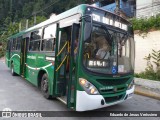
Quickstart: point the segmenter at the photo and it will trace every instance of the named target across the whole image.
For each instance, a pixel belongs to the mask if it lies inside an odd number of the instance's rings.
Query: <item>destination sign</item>
[[[86,14],[90,14],[93,18],[93,21],[101,22],[102,23],[113,26],[117,28],[119,28],[123,30],[128,31],[130,27],[131,24],[126,20],[119,16],[110,12],[100,9],[93,7],[88,7],[86,10]]]
[[[92,17],[93,15],[93,20],[98,22],[102,22],[102,23],[116,27],[117,27],[126,31],[127,31],[127,25],[118,21],[115,20],[114,22],[113,19],[109,19],[109,18],[103,16],[103,17],[97,14],[94,14],[93,12]]]
[[[97,67],[95,68],[100,67],[108,67],[109,64],[108,61],[104,60],[94,60],[90,59],[88,62],[88,67]]]

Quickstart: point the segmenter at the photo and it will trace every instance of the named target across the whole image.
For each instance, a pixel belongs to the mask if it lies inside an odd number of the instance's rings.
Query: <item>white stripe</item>
[[[6,58],[7,61],[11,61],[9,60],[11,59],[15,56],[18,56],[19,58],[21,57],[17,54],[14,54],[10,59]]]
[[[17,54],[15,54],[10,58],[11,60],[14,56],[18,56],[19,58],[21,57]]]
[[[44,69],[51,66],[53,64],[51,63],[47,65],[42,67],[36,68],[32,67],[27,65],[27,67],[33,70],[38,70],[42,68]],[[25,64],[26,64],[26,63],[25,62]]]
[[[27,67],[33,70],[36,70],[36,68],[31,67],[27,65]],[[40,68],[37,68],[38,71]]]

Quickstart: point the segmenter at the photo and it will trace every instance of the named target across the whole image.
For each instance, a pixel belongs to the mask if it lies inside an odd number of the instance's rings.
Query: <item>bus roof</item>
[[[87,5],[83,4],[78,6],[77,6],[60,14],[54,17],[52,17],[49,19],[48,19],[45,21],[30,28],[24,31],[27,32],[32,31],[33,30],[44,26],[55,22],[68,17],[78,13],[82,13],[82,7],[83,8]],[[79,9],[80,7],[81,9]]]
[[[11,38],[14,38],[22,35],[26,33],[42,27],[55,22],[67,17],[71,16],[78,13],[82,13],[85,8],[87,5],[86,4],[82,4],[82,5],[77,6],[60,14],[55,16],[56,17],[52,17],[34,26],[20,32],[11,36],[10,38],[9,36],[9,40]],[[79,9],[80,8],[82,9]]]
[[[26,33],[24,32],[26,31],[22,31],[9,37],[8,39],[15,38],[20,36]]]
[[[98,9],[105,11],[107,11],[103,9],[99,8],[89,5],[85,4],[80,4],[82,5],[79,5],[75,7],[60,14],[55,16],[56,17],[52,17],[34,26],[20,32],[16,34],[15,34],[8,38],[8,39],[13,38],[19,37],[20,36],[26,33],[30,32],[34,30],[50,24],[60,20],[68,17],[78,13],[83,13],[85,12],[85,8],[89,6]],[[117,15],[108,11],[106,12],[108,12],[114,15]],[[125,19],[120,16],[118,17],[120,17],[125,20]],[[127,19],[126,21],[128,22]]]

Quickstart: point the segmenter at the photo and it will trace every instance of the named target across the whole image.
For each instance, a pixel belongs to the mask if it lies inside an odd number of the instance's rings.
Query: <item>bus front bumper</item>
[[[126,95],[125,95],[124,99],[122,99],[118,101],[112,103],[106,104],[106,102],[104,102],[104,105],[101,104],[102,99],[103,100],[105,101],[105,100],[103,96],[101,95],[90,95],[88,94],[84,91],[79,91],[77,90],[76,105],[76,111],[83,111],[92,110],[105,107],[117,104],[122,102],[132,97],[132,94],[133,96],[135,86],[132,87],[132,88],[126,91]]]

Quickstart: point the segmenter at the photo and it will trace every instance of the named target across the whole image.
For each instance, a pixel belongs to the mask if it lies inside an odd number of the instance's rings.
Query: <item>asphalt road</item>
[[[34,86],[27,81],[23,78],[19,76],[12,76],[10,72],[9,68],[7,68],[5,64],[1,59],[0,61],[0,111],[1,111],[5,108],[10,108],[15,111],[17,110],[20,111],[26,111],[30,110],[41,111],[68,111],[67,107],[64,104],[57,100],[46,100],[42,95],[39,89]],[[160,111],[160,101],[146,97],[138,95],[134,95],[132,99],[126,101],[120,104],[100,109],[97,111]],[[129,118],[127,117],[116,117],[112,118],[102,117],[99,118],[95,117],[69,117],[71,118],[66,117],[62,117],[58,118],[59,117],[54,117],[55,120],[56,119],[70,120],[81,119],[93,119],[98,120],[96,119],[108,120],[112,119],[117,120],[129,119],[130,120],[134,119],[134,120],[138,119],[143,120],[151,120],[149,119],[156,120],[160,120],[160,118],[154,117],[147,117],[149,118],[141,117],[142,118],[134,117]],[[14,119],[19,119],[21,120],[23,118],[11,118]],[[94,110],[94,114],[96,114],[97,110]],[[37,119],[42,119],[40,118],[33,118],[34,120]],[[44,118],[47,119],[53,119],[53,118]]]

